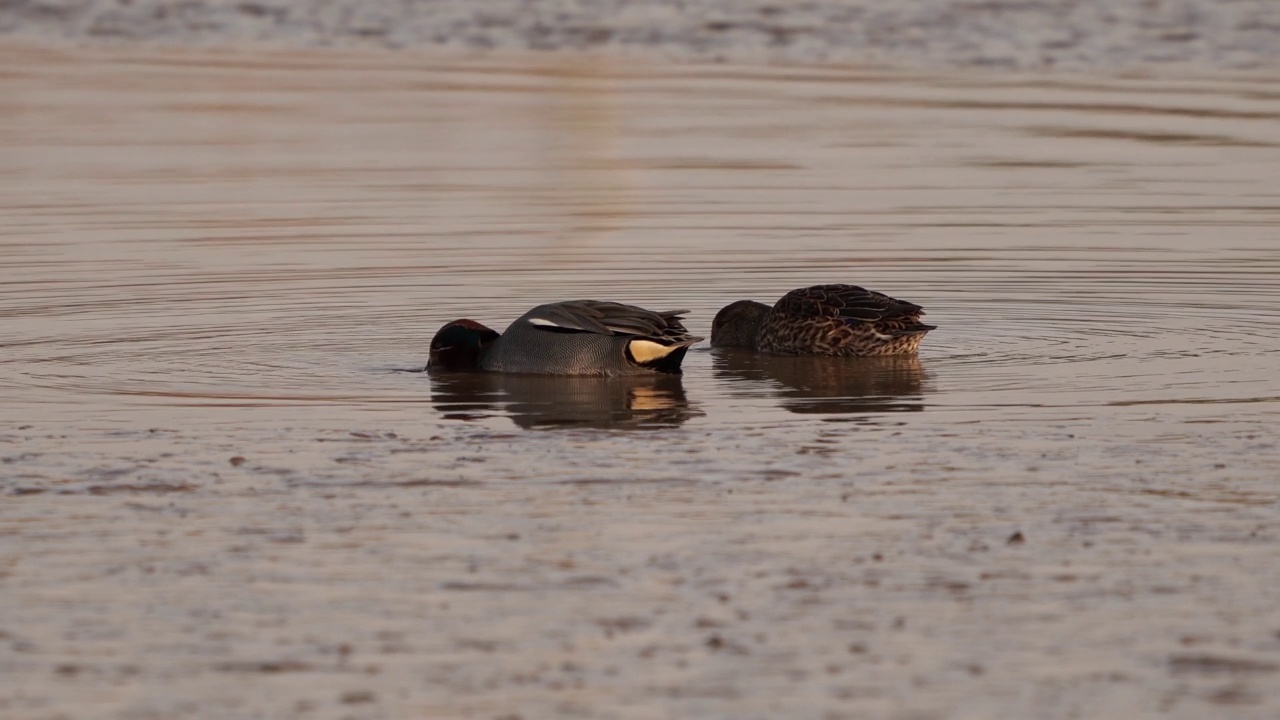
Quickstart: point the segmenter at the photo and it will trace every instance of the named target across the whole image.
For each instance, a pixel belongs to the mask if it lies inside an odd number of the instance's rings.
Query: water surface
[[[0,346],[0,493],[0,713],[7,717],[839,717],[1273,716],[1280,707],[1280,591],[1275,474],[1280,413],[1280,84],[1249,74],[1109,77],[892,73],[857,69],[645,66],[589,57],[98,51],[10,49],[0,84]],[[716,309],[738,298],[770,301],[797,285],[853,281],[924,305],[935,325],[918,358],[836,363],[693,349],[683,377],[638,382],[424,375],[428,338],[442,322],[466,316],[500,328],[535,304],[583,296],[688,310],[691,330],[706,335]]]

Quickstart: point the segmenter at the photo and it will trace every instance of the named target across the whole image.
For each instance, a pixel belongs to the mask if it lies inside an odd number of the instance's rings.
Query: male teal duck
[[[571,376],[629,376],[659,373],[678,374],[688,347],[704,339],[690,335],[680,319],[688,310],[654,312],[636,306],[591,300],[576,300],[542,305],[534,308],[515,321],[501,334],[473,320],[463,319],[450,322],[440,329],[432,339],[427,369],[460,370]]]
[[[771,308],[763,303],[747,300],[738,301],[723,308],[714,318],[711,337],[711,347],[745,347],[768,353],[784,355],[863,356],[915,354],[925,334],[936,327],[922,323],[919,318],[925,314],[920,306],[854,285],[830,284],[797,289],[786,294]]]

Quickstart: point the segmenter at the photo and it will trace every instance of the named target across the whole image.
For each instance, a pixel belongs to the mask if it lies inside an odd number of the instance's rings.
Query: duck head
[[[763,303],[749,300],[741,300],[726,306],[719,311],[713,321],[711,336],[711,347],[739,347],[754,348],[761,324],[771,308]]]
[[[499,338],[499,333],[477,322],[466,319],[460,319],[446,324],[436,333],[431,342],[427,369],[458,370],[479,370],[482,353],[486,346]]]

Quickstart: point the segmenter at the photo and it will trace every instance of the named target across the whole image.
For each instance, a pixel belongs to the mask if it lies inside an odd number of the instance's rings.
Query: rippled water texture
[[[0,395],[0,715],[6,718],[305,717],[1273,717],[1280,712],[1280,564],[1276,478],[1280,460],[1280,82],[1263,75],[1124,77],[884,73],[852,69],[644,66],[587,57],[307,53],[57,52],[6,47],[0,77]],[[935,325],[918,357],[844,363],[691,350],[683,377],[648,382],[424,375],[429,336],[442,322],[464,316],[501,327],[537,303],[585,296],[690,310],[690,329],[706,336],[715,310],[736,298],[770,301],[797,285],[850,281],[922,304]]]

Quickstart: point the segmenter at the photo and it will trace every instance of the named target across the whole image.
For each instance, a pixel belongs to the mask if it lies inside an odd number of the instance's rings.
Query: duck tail
[[[886,336],[897,337],[923,335],[937,328],[937,326],[923,323],[917,318],[900,318],[878,322],[874,330]]]
[[[922,335],[938,328],[936,325],[930,325],[921,323],[917,323],[900,331],[898,334],[905,335]]]
[[[680,374],[682,361],[689,347],[704,338],[698,337],[688,337],[676,343],[664,344],[648,338],[635,338],[628,342],[626,349],[628,359],[635,364],[661,373]]]

